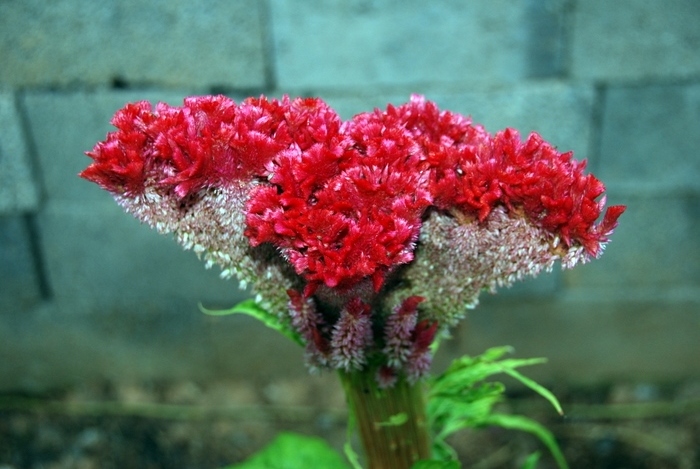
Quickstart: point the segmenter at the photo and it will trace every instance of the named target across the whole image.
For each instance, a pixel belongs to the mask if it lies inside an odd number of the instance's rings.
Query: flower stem
[[[350,409],[356,420],[360,438],[365,452],[368,469],[408,469],[418,460],[430,458],[430,440],[421,383],[411,384],[402,378],[392,388],[380,389],[377,384],[374,371],[370,369],[351,373],[339,372],[340,378],[344,388]]]

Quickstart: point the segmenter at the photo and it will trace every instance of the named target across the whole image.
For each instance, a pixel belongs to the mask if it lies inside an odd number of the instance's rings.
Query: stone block
[[[7,358],[0,361],[0,390],[36,392],[109,380],[123,382],[158,382],[178,380],[205,382],[232,379],[245,379],[258,382],[273,376],[277,379],[294,378],[308,379],[303,364],[303,349],[248,317],[208,317],[201,315],[175,315],[166,312],[145,316],[136,312],[97,314],[64,310],[48,303],[12,321],[0,315],[0,356]],[[435,361],[434,371],[439,372],[454,358],[465,354],[476,355],[493,346],[511,345],[517,358],[547,357],[549,362],[522,371],[546,385],[592,385],[622,380],[659,382],[700,378],[700,367],[696,358],[700,300],[698,296],[671,303],[662,300],[610,302],[593,297],[575,300],[563,298],[555,301],[527,301],[498,298],[485,301],[453,331],[453,338],[443,342]]]
[[[622,0],[611,2],[604,0],[587,0],[577,2],[574,15],[572,46],[572,75],[577,79],[612,80],[635,80],[647,78],[696,76],[700,71],[700,27],[700,3],[694,0]]]
[[[259,2],[254,0],[235,1],[211,0],[206,5],[180,0],[98,2],[79,0],[46,3],[39,0],[0,3],[0,56],[4,59],[0,71],[0,82],[17,86],[76,85],[152,85],[209,87],[214,85],[241,88],[261,87],[265,85],[264,36]]]
[[[566,1],[556,0],[544,3],[531,1],[514,3],[503,0],[487,2],[423,2],[419,0],[372,2],[361,0],[346,1],[332,0],[319,3],[295,3],[282,0],[274,0],[271,9],[278,85],[286,89],[309,90],[350,87],[359,88],[383,85],[418,85],[428,83],[460,83],[479,84],[512,83],[528,76],[556,76],[560,70],[561,42],[559,36]]]
[[[528,29],[526,42],[528,47],[528,77],[533,78],[562,77],[567,73],[568,57],[569,26],[570,22],[571,0],[524,0],[525,7],[524,20]]]
[[[0,315],[0,392],[42,392],[74,386],[87,386],[106,382],[133,383],[157,383],[178,381],[213,382],[230,379],[254,380],[263,375],[281,379],[292,376],[306,377],[307,373],[302,364],[303,349],[249,317],[238,316],[210,317],[195,311],[183,312],[163,311],[146,314],[142,311],[93,311],[55,302],[44,304],[25,314],[13,318]]]
[[[4,215],[36,210],[38,203],[38,189],[35,183],[29,159],[28,149],[22,127],[20,115],[16,106],[13,93],[0,90],[0,215]]]
[[[111,197],[94,184],[76,177],[92,161],[83,154],[92,149],[97,142],[105,139],[107,133],[116,129],[109,123],[114,113],[128,102],[147,100],[153,102],[163,101],[173,105],[180,105],[186,95],[182,93],[145,91],[87,92],[64,93],[38,92],[26,93],[23,97],[23,103],[26,110],[31,134],[35,142],[38,162],[44,190],[47,199],[51,201],[68,201],[83,202],[87,200],[107,200]]]
[[[36,265],[30,241],[30,235],[27,225],[27,219],[22,216],[1,216],[0,221],[0,316],[19,316],[42,300],[42,294],[36,269]]]
[[[85,309],[93,308],[97,315],[105,308],[111,311],[140,311],[144,314],[166,311],[197,314],[198,301],[213,309],[229,307],[246,298],[246,294],[240,291],[235,280],[218,279],[219,268],[205,269],[194,253],[183,251],[175,241],[156,232],[127,214],[111,200],[95,202],[49,202],[39,215],[38,221],[47,274],[55,300],[63,304]]]
[[[611,192],[609,199],[613,202],[627,205],[627,211],[621,216],[618,227],[612,236],[612,240],[601,258],[565,273],[564,282],[568,289],[593,290],[597,296],[619,297],[622,292],[633,293],[642,297],[655,296],[667,296],[670,292],[687,289],[700,291],[700,238],[698,234],[700,227],[700,196],[642,195],[634,196]]]
[[[142,99],[180,104],[183,96],[175,93],[101,92],[97,93],[28,93],[24,98],[31,130],[35,140],[47,201],[38,217],[42,251],[45,256],[47,278],[57,301],[67,304],[84,304],[117,309],[168,309],[196,311],[198,300],[209,306],[223,307],[231,306],[247,295],[239,290],[235,281],[220,281],[217,268],[207,272],[192,252],[183,252],[173,240],[160,235],[122,211],[107,193],[92,183],[80,179],[76,175],[91,162],[82,154],[113,129],[109,123],[114,111],[128,102]]]
[[[572,85],[556,81],[532,83],[526,83],[510,87],[487,91],[447,94],[436,93],[435,100],[442,108],[453,110],[472,117],[474,121],[485,126],[488,131],[494,133],[507,127],[518,129],[523,139],[533,131],[540,133],[544,139],[556,146],[561,152],[573,151],[576,159],[586,159],[590,154],[590,145],[592,134],[591,120],[595,97],[593,87],[586,85]]]
[[[488,131],[494,133],[507,127],[517,128],[523,138],[533,131],[537,131],[546,139],[558,147],[560,151],[574,150],[576,159],[585,159],[590,152],[589,148],[592,135],[591,121],[595,96],[593,87],[584,85],[571,85],[556,81],[544,81],[542,82],[527,82],[503,88],[489,88],[476,91],[447,91],[443,88],[430,87],[425,93],[426,98],[436,102],[441,109],[448,110],[472,117],[474,122],[484,125]],[[394,91],[385,93],[363,93],[340,95],[330,94],[322,97],[346,120],[358,113],[371,111],[375,108],[385,109],[388,103],[398,105],[407,102],[410,98],[409,94],[403,94]]]
[[[601,153],[598,171],[602,180],[610,187],[616,187],[635,192],[654,190],[671,191],[700,190],[700,132],[697,127],[700,120],[700,83],[688,84],[636,86],[632,87],[612,87],[606,92],[601,141]]]
[[[700,295],[696,295],[678,301],[655,298],[608,301],[592,295],[584,298],[563,297],[553,301],[523,301],[496,297],[485,301],[465,319],[454,333],[454,339],[444,342],[437,357],[437,368],[442,368],[454,357],[466,353],[473,355],[481,353],[489,347],[508,345],[513,346],[515,358],[547,357],[548,363],[523,369],[526,375],[551,386],[561,383],[568,385],[592,385],[624,381],[638,382],[642,381],[665,382],[700,378],[700,363],[697,359],[697,332],[700,327]]]

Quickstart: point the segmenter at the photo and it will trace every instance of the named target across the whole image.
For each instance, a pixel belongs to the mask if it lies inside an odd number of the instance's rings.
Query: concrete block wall
[[[587,383],[616,379],[674,380],[700,377],[700,160],[700,4],[693,0],[541,0],[474,2],[455,1],[333,0],[312,3],[281,0],[110,2],[25,0],[0,3],[0,389],[39,390],[91,380],[260,378],[304,374],[300,350],[246,317],[203,317],[196,305],[228,307],[248,295],[201,266],[196,257],[122,213],[108,194],[75,176],[90,161],[82,155],[110,131],[109,117],[126,102],[143,99],[179,104],[186,95],[224,92],[236,99],[259,94],[320,95],[345,116],[407,100],[410,93],[422,93],[444,108],[467,114],[493,131],[512,125],[525,133],[535,130],[564,150],[572,149],[607,184],[609,203],[629,205],[611,244],[602,259],[569,272],[553,272],[493,296],[486,295],[440,352],[438,367],[455,355],[504,344],[514,345],[519,356],[549,356],[550,364],[533,371],[540,379]]]

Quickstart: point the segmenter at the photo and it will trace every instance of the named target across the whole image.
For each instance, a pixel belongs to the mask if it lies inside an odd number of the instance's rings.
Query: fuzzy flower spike
[[[224,277],[237,276],[243,286],[250,285],[259,303],[306,341],[307,361],[312,368],[335,368],[351,371],[375,367],[380,384],[389,386],[401,375],[412,381],[422,378],[430,365],[430,345],[438,331],[453,324],[478,301],[480,290],[494,290],[553,267],[558,260],[565,269],[600,256],[625,206],[605,207],[604,185],[568,153],[561,153],[535,133],[524,139],[510,128],[492,135],[462,115],[439,110],[435,104],[416,95],[406,104],[357,115],[345,123],[322,99],[250,98],[239,104],[223,96],[188,97],[180,107],[140,102],[126,105],[111,120],[116,129],[87,154],[94,162],[79,175],[107,189],[128,212],[163,233],[173,233],[182,247],[193,250],[210,266],[218,263]]]

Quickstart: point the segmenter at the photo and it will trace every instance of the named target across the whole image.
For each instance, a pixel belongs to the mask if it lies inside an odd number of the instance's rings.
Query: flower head
[[[372,326],[370,306],[363,302],[358,298],[353,298],[341,312],[339,318],[334,326],[330,345],[331,349],[331,360],[333,367],[347,371],[360,370],[366,363],[366,356],[367,350],[372,344]]]
[[[440,330],[454,323],[468,307],[476,305],[480,291],[506,286],[523,277],[551,269],[558,260],[566,269],[600,255],[625,207],[605,207],[604,185],[568,153],[561,153],[535,133],[524,139],[512,128],[493,135],[461,115],[442,110],[420,96],[412,96],[408,103],[360,114],[345,122],[322,100],[315,98],[250,98],[238,104],[223,96],[188,97],[180,107],[142,102],[126,105],[111,120],[116,129],[87,154],[93,161],[80,175],[108,190],[125,209],[163,233],[173,233],[180,244],[202,256],[208,265],[219,264],[225,277],[235,275],[256,292],[258,300],[305,340],[309,366],[353,370],[376,365],[379,382],[389,386],[400,374],[413,381],[425,375],[431,360],[430,345]]]

